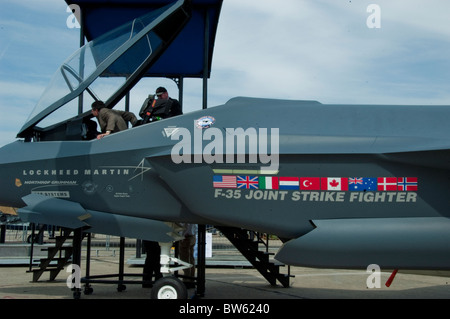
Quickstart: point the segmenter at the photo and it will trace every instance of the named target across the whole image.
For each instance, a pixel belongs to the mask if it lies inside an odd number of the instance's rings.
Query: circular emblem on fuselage
[[[197,129],[198,128],[203,129],[210,128],[215,122],[216,121],[214,117],[210,116],[205,116],[195,121]]]

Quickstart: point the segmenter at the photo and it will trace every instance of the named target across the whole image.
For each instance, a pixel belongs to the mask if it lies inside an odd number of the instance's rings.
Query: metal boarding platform
[[[140,253],[141,249],[139,240],[129,239],[125,243],[125,238],[115,238],[106,240],[101,235],[92,242],[91,234],[78,230],[64,230],[65,241],[61,242],[57,240],[53,243],[46,242],[42,244],[32,243],[2,244],[4,253],[8,247],[18,253],[17,247],[21,246],[22,256],[4,256],[0,259],[0,263],[11,265],[27,265],[31,268],[27,271],[33,273],[33,281],[37,281],[44,272],[50,271],[50,280],[54,279],[63,266],[67,266],[68,263],[77,264],[85,274],[81,279],[84,288],[74,291],[74,298],[80,298],[82,293],[89,294],[93,291],[92,284],[115,284],[119,292],[125,290],[128,284],[145,284],[150,283],[143,281],[142,273],[125,273],[125,263],[129,266],[143,266],[145,262],[145,255]],[[228,268],[254,268],[260,272],[271,285],[276,285],[278,280],[284,287],[289,287],[290,267],[287,274],[280,274],[279,268],[285,266],[269,258],[279,247],[281,243],[278,239],[272,240],[274,244],[270,247],[269,242],[270,235],[260,234],[237,228],[222,227],[216,228],[199,227],[200,233],[200,247],[197,251],[197,277],[193,278],[195,283],[195,297],[203,297],[205,292],[205,268],[209,267]],[[117,249],[119,259],[118,272],[111,274],[91,275],[91,256],[107,251],[115,258]],[[61,250],[70,252],[70,256],[65,257],[64,261],[60,262],[57,254]],[[130,248],[135,249],[136,255],[125,260],[125,248],[130,255]],[[57,258],[53,260],[45,255],[52,250]],[[85,265],[81,263],[82,250],[86,250]],[[60,248],[56,249],[58,242],[60,242]],[[184,278],[176,273],[175,277]],[[33,232],[31,238],[37,237]],[[42,266],[44,260],[46,265]],[[35,267],[39,265],[41,269]],[[56,267],[60,269],[52,270]]]

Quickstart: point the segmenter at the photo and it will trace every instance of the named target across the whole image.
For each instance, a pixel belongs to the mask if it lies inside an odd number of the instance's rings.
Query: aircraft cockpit
[[[102,100],[108,108],[113,108],[139,80],[148,69],[161,55],[179,33],[190,18],[190,9],[188,4],[181,0],[175,3],[154,11],[112,30],[89,42],[78,50],[63,63],[56,72],[47,88],[26,122],[18,134],[18,138],[23,138],[27,141],[49,141],[80,140],[89,139],[90,132],[94,128],[90,125],[91,113],[91,106],[94,101]]]

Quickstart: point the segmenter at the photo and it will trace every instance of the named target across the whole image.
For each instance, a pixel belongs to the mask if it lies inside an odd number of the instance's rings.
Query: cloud
[[[2,56],[3,60],[0,66],[0,72],[4,77],[8,75],[27,80],[28,73],[32,72],[48,79],[63,60],[77,48],[77,40],[79,36],[64,26],[41,25],[7,18],[8,19],[2,19],[1,24],[4,29],[3,39],[8,42],[8,46],[3,51]],[[63,45],[66,43],[71,45]]]
[[[22,9],[28,12],[35,12],[45,14],[43,13],[53,12],[57,9],[63,9],[67,7],[67,5],[64,1],[54,0],[41,0],[37,1],[15,0],[2,0],[2,5],[14,5],[18,10]]]
[[[414,101],[411,94],[422,87],[427,88],[417,93],[417,101],[445,102],[445,96],[434,94],[443,87],[433,79],[436,75],[425,71],[427,66],[439,71],[436,65],[447,66],[443,59],[447,59],[450,48],[448,38],[448,20],[442,12],[450,6],[437,1],[427,2],[425,10],[422,1],[378,1],[381,12],[381,29],[369,29],[366,22],[371,13],[366,10],[371,1],[285,1],[280,5],[268,0],[242,1],[225,1],[219,27],[215,52],[212,81],[223,96],[227,87],[233,87],[230,91],[266,97],[301,99],[315,99],[327,103],[398,103]],[[444,81],[450,79],[441,72],[440,76]],[[424,67],[416,67],[420,60]]]
[[[35,83],[9,82],[2,80],[4,81],[0,81],[0,114],[0,146],[14,141],[19,130],[25,122],[34,106],[45,88],[45,84],[38,85]]]

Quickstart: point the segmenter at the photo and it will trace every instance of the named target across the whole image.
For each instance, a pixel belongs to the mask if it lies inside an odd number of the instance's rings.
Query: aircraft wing
[[[73,229],[84,227],[86,232],[96,233],[163,242],[172,242],[177,235],[174,231],[174,225],[154,220],[108,213],[90,210],[86,210],[78,203],[36,194],[31,194],[23,198],[27,206],[18,210],[19,215],[24,222],[30,222],[44,224],[56,225]]]

